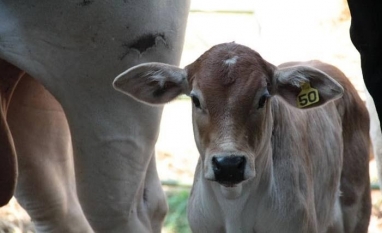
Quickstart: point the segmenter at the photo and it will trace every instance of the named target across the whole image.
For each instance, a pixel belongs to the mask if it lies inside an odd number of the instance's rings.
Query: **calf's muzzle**
[[[246,160],[244,156],[240,156],[233,155],[229,156],[214,156],[212,159],[212,168],[215,176],[215,180],[219,183],[226,186],[232,186],[241,182],[244,180],[244,173],[246,162]]]

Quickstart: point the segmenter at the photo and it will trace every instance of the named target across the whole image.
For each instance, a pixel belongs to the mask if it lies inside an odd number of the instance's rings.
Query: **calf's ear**
[[[130,96],[142,102],[153,105],[164,104],[172,100],[181,94],[188,94],[188,88],[187,73],[185,70],[175,66],[161,63],[156,63],[144,63],[133,67],[122,73],[116,77],[113,83],[113,87],[117,90]]]
[[[275,85],[275,94],[279,95],[291,105],[298,108],[304,109],[321,106],[329,101],[342,97],[344,91],[342,86],[335,80],[324,72],[309,66],[292,66],[290,67],[280,68],[275,71],[273,79],[273,85]]]

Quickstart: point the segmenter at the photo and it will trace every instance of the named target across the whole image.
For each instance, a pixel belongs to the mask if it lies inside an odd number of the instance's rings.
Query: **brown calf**
[[[371,207],[368,170],[369,142],[369,119],[367,111],[354,88],[342,72],[333,66],[316,61],[287,63],[277,67],[267,62],[256,52],[246,47],[233,43],[216,45],[184,69],[160,63],[149,63],[136,66],[117,77],[114,83],[115,88],[141,101],[151,104],[163,104],[183,93],[191,96],[193,103],[193,122],[195,139],[200,155],[188,209],[190,226],[194,232],[254,232],[258,233],[335,232],[358,233],[367,232]]]

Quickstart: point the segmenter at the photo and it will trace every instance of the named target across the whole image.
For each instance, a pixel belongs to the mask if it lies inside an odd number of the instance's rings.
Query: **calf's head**
[[[243,181],[256,177],[256,162],[265,154],[269,154],[271,149],[270,141],[272,133],[272,119],[270,97],[278,95],[291,105],[297,107],[298,96],[301,91],[302,86],[308,84],[318,90],[319,100],[306,108],[319,106],[330,100],[338,98],[342,95],[343,89],[338,83],[326,74],[311,67],[297,66],[279,69],[262,59],[258,53],[247,47],[233,43],[215,45],[194,62],[183,69],[170,65],[158,63],[147,63],[136,66],[119,75],[115,80],[113,84],[116,89],[142,102],[154,105],[167,103],[181,94],[185,94],[191,97],[193,105],[192,109],[194,134],[196,143],[201,156],[204,177],[209,180],[216,181],[225,186],[234,186]]]

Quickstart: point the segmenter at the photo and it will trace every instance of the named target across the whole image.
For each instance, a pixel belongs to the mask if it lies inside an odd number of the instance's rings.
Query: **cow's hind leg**
[[[82,211],[77,198],[75,185],[72,152],[70,134],[65,115],[60,105],[44,87],[28,75],[23,75],[15,91],[9,107],[8,119],[18,156],[19,168],[19,176],[16,194],[18,200],[31,216],[38,232],[92,232],[90,227]]]

